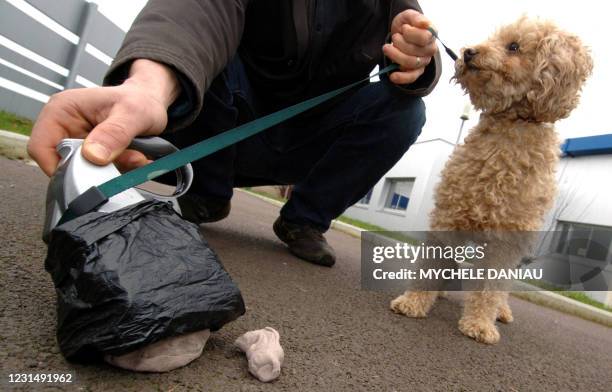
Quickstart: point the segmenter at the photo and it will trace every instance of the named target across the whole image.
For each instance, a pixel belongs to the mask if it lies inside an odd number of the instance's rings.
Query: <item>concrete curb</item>
[[[244,189],[237,188],[235,191],[242,192],[267,202],[278,207],[282,207],[284,204],[283,202],[267,197],[251,191]]]
[[[571,299],[567,297],[557,294],[551,291],[544,291],[534,286],[521,282],[515,282],[515,286],[526,289],[523,291],[515,291],[511,292],[512,295],[521,299],[534,303],[585,319],[608,327],[612,327],[612,313]]]
[[[5,130],[0,130],[0,156],[4,156],[10,159],[16,159],[25,161],[29,163],[32,163],[27,153],[27,143],[30,137]]]
[[[556,293],[549,291],[544,291],[537,287],[521,282],[515,282],[515,287],[522,291],[512,291],[511,295],[524,300],[546,307],[609,327],[612,327],[612,313],[597,308],[571,299]],[[361,238],[361,232],[365,230],[358,227],[335,220],[330,227],[357,238]],[[247,190],[237,189],[237,191],[243,192],[282,208],[283,203],[273,199]]]
[[[364,230],[358,227],[337,220],[332,221],[331,228],[335,229],[357,238],[361,238],[361,234]],[[236,189],[236,191],[243,192],[267,202],[274,205],[278,207],[283,207],[284,203],[279,201],[262,195],[254,192],[242,189]]]

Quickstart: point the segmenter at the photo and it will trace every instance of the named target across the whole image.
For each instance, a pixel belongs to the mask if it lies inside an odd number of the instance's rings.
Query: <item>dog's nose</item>
[[[463,55],[465,64],[466,63],[469,63],[477,54],[478,53],[475,49],[469,48],[465,49],[465,50]]]

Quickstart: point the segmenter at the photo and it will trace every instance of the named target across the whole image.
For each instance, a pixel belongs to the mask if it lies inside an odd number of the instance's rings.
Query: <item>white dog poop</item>
[[[250,373],[263,382],[269,382],[279,377],[284,357],[284,351],[280,344],[280,337],[278,332],[274,329],[270,327],[245,333],[235,341],[235,345],[241,350],[246,353]]]

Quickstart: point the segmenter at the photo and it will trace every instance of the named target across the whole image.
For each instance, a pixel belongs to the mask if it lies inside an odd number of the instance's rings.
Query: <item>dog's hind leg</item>
[[[409,317],[420,318],[426,317],[429,311],[434,304],[438,295],[438,291],[408,291],[391,301],[390,306],[391,310],[399,314],[403,314]]]
[[[512,312],[510,307],[508,303],[508,292],[501,292],[500,295],[501,295],[500,304],[498,310],[497,320],[503,323],[510,323],[514,320]]]
[[[495,323],[498,316],[498,311],[503,300],[503,292],[495,291],[478,291],[476,292],[469,292],[465,301],[463,314],[459,322],[459,329],[463,334],[483,343],[494,344],[499,341],[500,335]]]

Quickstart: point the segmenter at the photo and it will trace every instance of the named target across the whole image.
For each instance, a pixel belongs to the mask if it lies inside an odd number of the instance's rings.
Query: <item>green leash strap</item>
[[[160,158],[146,165],[123,174],[85,192],[72,201],[61,220],[62,223],[94,210],[114,196],[126,190],[146,182],[164,174],[179,168],[189,163],[202,158],[254,135],[319,105],[351,89],[356,86],[373,78],[393,71],[399,68],[395,63],[386,67],[375,74],[361,80],[270,114],[232,129]]]

